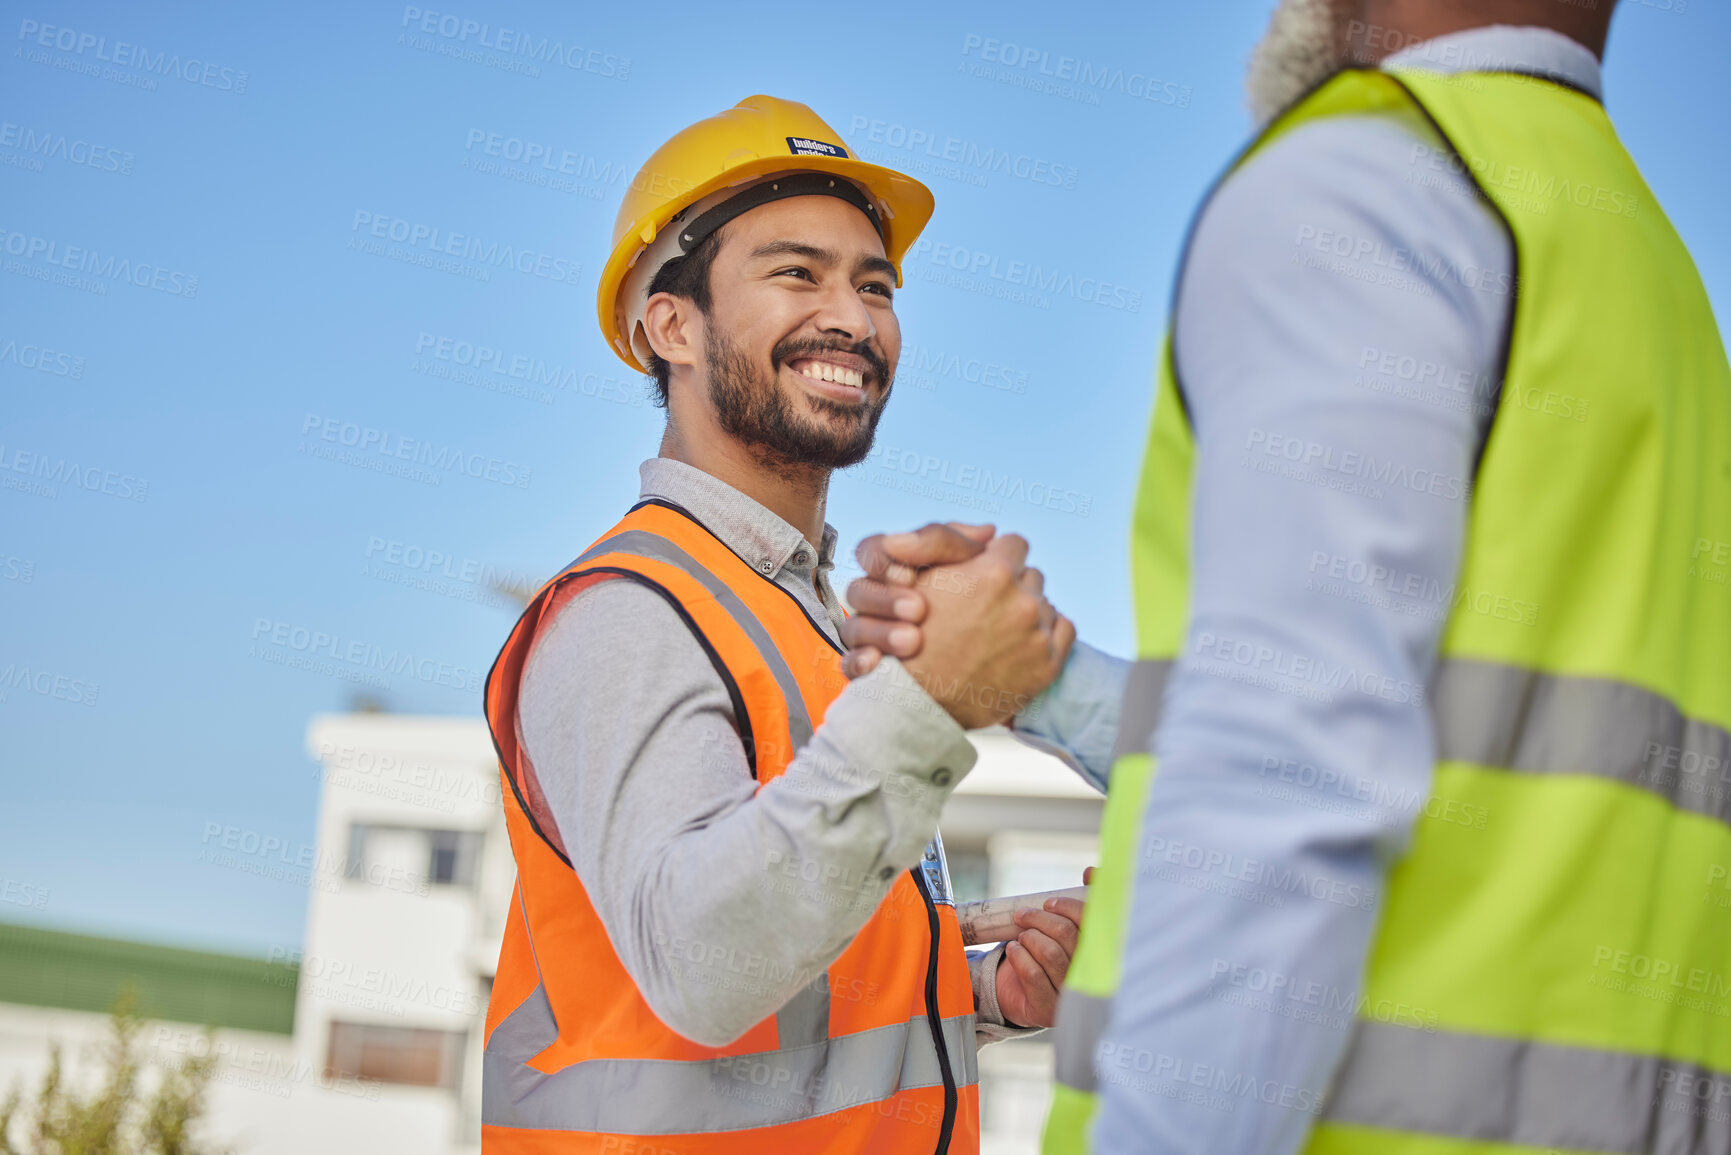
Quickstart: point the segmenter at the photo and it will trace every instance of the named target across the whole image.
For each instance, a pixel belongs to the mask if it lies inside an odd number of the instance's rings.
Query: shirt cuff
[[[1102,793],[1106,788],[1117,740],[1123,694],[1132,663],[1109,655],[1077,640],[1058,678],[1011,721],[1012,733],[1025,744],[1057,756]]]
[[[968,958],[976,1004],[976,1047],[1009,1039],[1033,1036],[1046,1029],[1041,1027],[1016,1027],[1006,1023],[998,1003],[996,989],[996,971],[1004,956],[1005,944],[1001,943],[989,951],[969,954]]]
[[[898,774],[912,777],[931,787],[933,815],[941,809],[942,802],[977,761],[978,753],[962,727],[915,681],[898,660],[886,656],[871,673],[853,681],[830,703],[822,723],[824,734],[857,765],[868,767],[886,776]]]

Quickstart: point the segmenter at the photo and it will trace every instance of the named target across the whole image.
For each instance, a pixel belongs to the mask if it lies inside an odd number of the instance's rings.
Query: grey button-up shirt
[[[677,1033],[705,1045],[722,1046],[772,1014],[839,957],[901,872],[917,864],[935,831],[942,803],[977,758],[963,731],[893,659],[845,688],[785,772],[760,790],[751,775],[726,687],[690,630],[659,594],[634,581],[599,582],[576,596],[541,631],[523,677],[518,722],[522,746],[534,764],[577,873],[625,967],[658,1017]],[[844,612],[829,583],[837,532],[827,524],[817,549],[795,527],[721,480],[680,462],[653,458],[641,466],[641,497],[661,497],[685,508],[745,560],[789,592],[837,645]],[[1018,1032],[1002,1026],[994,985],[1001,950],[970,957],[981,1044]],[[860,975],[842,988],[870,997],[874,976]]]

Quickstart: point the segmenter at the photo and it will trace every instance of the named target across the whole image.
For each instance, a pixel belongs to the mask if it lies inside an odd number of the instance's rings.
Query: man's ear
[[[698,359],[698,344],[701,337],[701,320],[694,302],[662,291],[648,298],[642,320],[645,336],[655,354],[670,365],[694,366]]]

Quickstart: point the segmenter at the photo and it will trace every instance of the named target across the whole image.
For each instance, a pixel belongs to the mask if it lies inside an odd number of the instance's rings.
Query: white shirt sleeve
[[[1432,166],[1413,122],[1372,115],[1322,119],[1275,140],[1227,181],[1203,213],[1177,290],[1175,358],[1198,444],[1193,507],[1191,620],[1154,743],[1159,766],[1144,824],[1120,993],[1097,1059],[1102,1099],[1093,1148],[1101,1152],[1286,1153],[1300,1148],[1351,1033],[1367,948],[1384,900],[1384,867],[1403,850],[1428,791],[1435,746],[1424,696],[1458,569],[1476,459],[1501,368],[1514,261],[1508,234],[1468,180]]]

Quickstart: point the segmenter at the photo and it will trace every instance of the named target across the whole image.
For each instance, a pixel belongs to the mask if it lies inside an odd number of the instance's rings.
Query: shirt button
[[[897,872],[894,867],[886,866],[879,871],[879,878],[886,881],[892,878]]]
[[[939,768],[934,773],[932,777],[932,782],[939,787],[944,787],[950,784],[953,777],[952,772],[945,768]]]
[[[759,568],[761,572],[767,575],[772,575],[775,571],[776,567],[772,561],[768,559],[764,559],[759,564]]]
[[[795,564],[802,566],[806,565],[810,563],[810,557],[805,551],[801,550],[794,555],[794,560]]]

